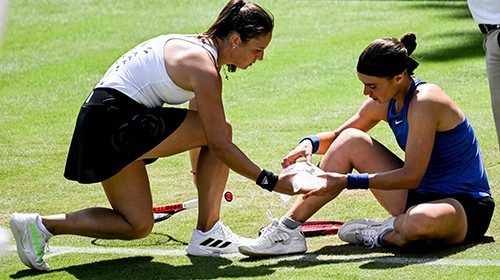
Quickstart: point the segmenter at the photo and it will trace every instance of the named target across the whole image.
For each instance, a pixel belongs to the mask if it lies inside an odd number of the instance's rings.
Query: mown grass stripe
[[[439,266],[466,267],[483,267],[487,266],[500,267],[500,260],[476,259],[467,259],[435,258],[404,257],[380,255],[366,255],[359,257],[332,255],[321,255],[312,253],[312,254],[285,256],[276,257],[277,260],[316,262],[361,263],[369,263],[367,262],[386,264],[401,264],[408,265],[413,264]],[[46,254],[45,259],[66,254],[110,254],[133,255],[168,256],[176,257],[179,256],[186,256],[185,250],[141,249],[132,248],[110,247],[102,248],[104,247],[86,247],[50,246],[51,251]],[[226,255],[227,258],[247,258],[244,255],[238,253]],[[15,246],[11,246],[9,252],[15,252]]]

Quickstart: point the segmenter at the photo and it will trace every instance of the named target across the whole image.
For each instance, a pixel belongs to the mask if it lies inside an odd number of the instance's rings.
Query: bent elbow
[[[412,189],[413,190],[418,188],[421,182],[422,177],[411,177],[413,178],[408,178],[405,185],[406,185],[408,189]]]

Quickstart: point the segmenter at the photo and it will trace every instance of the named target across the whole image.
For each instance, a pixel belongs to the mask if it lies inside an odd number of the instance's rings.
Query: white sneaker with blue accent
[[[43,271],[50,269],[48,265],[43,258],[48,241],[48,237],[38,228],[37,220],[42,218],[37,214],[25,214],[15,213],[11,215],[10,224],[11,230],[17,245],[17,253],[23,263],[32,269]]]
[[[305,237],[300,226],[294,229],[287,228],[283,223],[276,219],[273,219],[270,225],[262,229],[259,237],[244,243],[238,247],[240,253],[250,256],[271,256],[276,255],[297,254],[307,252],[307,247]]]
[[[234,254],[238,253],[238,245],[246,239],[239,236],[232,232],[231,229],[223,225],[219,220],[208,232],[202,232],[196,229],[194,229],[189,243],[186,248],[187,255],[200,256],[217,256],[229,254]]]
[[[359,219],[351,220],[347,222],[342,225],[338,232],[339,239],[340,239],[351,244],[360,244],[371,247],[381,247],[382,245],[380,239],[383,235],[393,230],[394,223],[395,217],[391,217],[383,221],[374,221],[363,219]]]

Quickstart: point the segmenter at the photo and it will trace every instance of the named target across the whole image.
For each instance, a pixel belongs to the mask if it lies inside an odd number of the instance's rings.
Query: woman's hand
[[[282,176],[278,181],[273,191],[280,193],[289,195],[293,195],[296,194],[293,189],[293,185],[292,181],[293,177],[295,174],[287,174],[289,175]]]
[[[305,161],[309,164],[313,164],[311,163],[312,151],[312,145],[311,141],[307,140],[305,140],[300,143],[283,158],[281,164],[282,168],[285,168],[293,164],[300,158],[304,157],[307,160]]]
[[[281,177],[278,181],[273,191],[280,193],[289,195],[306,194],[313,192],[313,191],[318,189],[317,183],[313,183],[308,186],[308,184],[301,185],[299,190],[298,191],[294,191],[293,183],[294,177],[298,174],[296,173],[290,173],[292,174],[287,174]],[[316,176],[320,178],[324,178],[326,179],[326,174],[324,175],[309,175],[312,176]],[[319,187],[319,188],[323,188],[327,186],[328,185],[324,185]],[[328,184],[327,180],[325,180],[326,184]]]
[[[304,192],[304,199],[311,196],[319,196],[335,198],[346,186],[347,182],[347,175],[333,172],[330,172],[317,176],[326,179],[326,185],[321,187],[317,188]]]
[[[304,194],[314,190],[314,187],[302,187],[299,191],[295,192],[293,186],[293,177],[297,174],[293,173],[295,174],[288,174],[281,177],[278,181],[273,191],[284,194],[291,195]]]

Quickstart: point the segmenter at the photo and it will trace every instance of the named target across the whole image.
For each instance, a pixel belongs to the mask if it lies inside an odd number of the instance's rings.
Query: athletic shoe
[[[208,232],[202,232],[196,229],[194,229],[189,243],[186,248],[187,255],[200,256],[217,256],[225,254],[233,254],[238,253],[238,245],[245,239],[239,236],[234,233],[227,227],[222,224],[219,220]]]
[[[307,247],[304,235],[300,226],[295,229],[288,229],[283,223],[276,219],[273,219],[271,224],[261,230],[260,236],[256,239],[249,240],[238,247],[240,253],[250,256],[266,256],[305,253],[307,251]]]
[[[357,219],[349,221],[343,224],[338,231],[338,235],[341,240],[347,242],[351,244],[361,244],[366,246],[375,247],[382,247],[381,240],[380,240],[383,235],[393,230],[393,224],[396,217],[391,217],[383,221],[372,221],[364,219]]]
[[[45,248],[48,243],[48,239],[44,233],[37,227],[37,220],[42,218],[37,214],[25,214],[15,213],[11,215],[10,226],[17,245],[17,252],[19,257],[24,264],[32,269],[44,271],[48,270],[49,266],[43,259]]]

